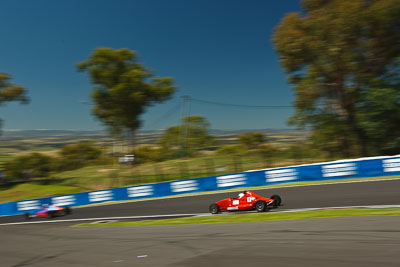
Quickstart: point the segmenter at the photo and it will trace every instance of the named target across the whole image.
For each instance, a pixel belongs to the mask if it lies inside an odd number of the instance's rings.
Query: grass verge
[[[45,197],[57,195],[71,194],[80,192],[80,189],[75,187],[58,185],[47,185],[25,184],[21,184],[7,190],[0,191],[0,202],[7,202],[23,200],[28,199],[32,199],[41,197]]]
[[[309,211],[289,212],[272,212],[258,213],[236,214],[221,216],[210,216],[198,217],[180,218],[156,220],[152,220],[120,222],[93,224],[88,223],[75,225],[75,227],[102,227],[119,226],[144,226],[167,225],[199,224],[230,223],[250,222],[269,221],[291,220],[306,219],[318,218],[341,217],[366,216],[400,216],[400,208],[386,208],[382,209],[366,208],[354,208],[350,209],[333,209]]]

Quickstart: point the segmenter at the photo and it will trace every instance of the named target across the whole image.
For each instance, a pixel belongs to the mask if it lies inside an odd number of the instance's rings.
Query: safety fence
[[[387,176],[400,175],[400,155],[396,156],[355,159],[296,166],[250,171],[225,175],[205,177],[199,178],[132,186],[96,191],[50,197],[13,202],[0,203],[0,215],[12,215],[21,214],[38,210],[45,204],[54,204],[60,206],[80,206],[111,201],[119,201],[161,197],[200,192],[271,185],[284,183],[353,178]]]

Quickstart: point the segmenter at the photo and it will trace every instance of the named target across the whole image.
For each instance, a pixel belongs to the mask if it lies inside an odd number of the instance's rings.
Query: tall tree
[[[43,177],[48,177],[52,170],[52,158],[43,154],[34,152],[36,153],[31,153],[27,155],[19,156],[10,161],[5,164],[5,172],[9,177],[16,178],[22,178],[27,179],[38,177],[38,178]]]
[[[10,82],[11,76],[8,74],[4,73],[0,73],[0,106],[4,106],[6,102],[15,101],[25,104],[29,102],[29,99],[26,94],[27,90],[22,86],[15,84],[12,82]],[[0,121],[0,127],[1,125],[1,119]]]
[[[261,145],[266,141],[265,136],[266,135],[262,132],[245,132],[247,133],[240,134],[238,137],[239,142],[244,145],[247,149],[255,149]]]
[[[309,125],[314,129],[318,129],[318,135],[325,133],[340,140],[340,146],[351,148],[352,143],[360,155],[369,155],[369,135],[360,120],[359,112],[370,112],[358,108],[364,100],[363,93],[371,89],[372,81],[378,79],[385,80],[389,77],[399,76],[400,48],[400,0],[302,0],[303,12],[287,14],[275,30],[273,40],[282,64],[289,76],[289,81],[294,84],[296,113],[289,122],[300,125]],[[327,127],[334,127],[333,131],[326,131]]]
[[[162,102],[170,98],[177,88],[173,84],[173,79],[169,77],[160,78],[154,76],[153,72],[149,70],[137,61],[137,52],[126,49],[98,48],[90,55],[88,60],[81,62],[77,64],[78,71],[87,71],[90,77],[91,83],[95,85],[92,92],[92,98],[95,104],[92,110],[93,114],[108,127],[111,133],[120,135],[127,131],[132,135],[140,126],[140,121],[139,116],[144,112],[146,107],[153,105],[151,104]]]
[[[61,170],[71,170],[80,168],[92,163],[99,159],[102,153],[102,151],[97,147],[95,145],[93,141],[85,141],[74,144],[70,144],[62,147],[59,153],[60,155],[58,167]]]
[[[363,101],[359,108],[362,111],[358,114],[358,118],[370,141],[370,149],[373,154],[389,154],[394,155],[400,153],[400,83],[394,84],[384,84],[380,82],[362,94]]]
[[[193,115],[182,118],[182,124],[178,125],[169,127],[163,134],[159,141],[159,143],[163,150],[163,154],[176,154],[180,152],[185,155],[191,154],[196,151],[206,148],[214,144],[215,140],[208,132],[210,124],[207,119],[202,116],[198,115]]]

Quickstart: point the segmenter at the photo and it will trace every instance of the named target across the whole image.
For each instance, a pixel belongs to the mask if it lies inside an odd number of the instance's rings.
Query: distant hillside
[[[4,130],[0,138],[0,169],[6,162],[19,155],[34,152],[44,153],[51,156],[57,155],[59,149],[66,145],[88,140],[94,140],[99,146],[106,147],[111,151],[121,151],[122,147],[119,143],[114,148],[115,140],[103,131],[87,131],[65,130]],[[307,131],[299,131],[288,129],[270,129],[224,130],[215,130],[209,130],[217,142],[217,146],[233,144],[238,144],[237,136],[245,132],[264,132],[267,136],[268,143],[280,148],[285,148],[293,144],[304,143],[309,134]],[[135,142],[137,145],[148,144],[157,144],[164,130],[154,130],[152,131],[138,131]]]
[[[98,138],[109,137],[105,131],[92,131],[70,130],[59,130],[37,129],[33,130],[2,130],[0,138],[4,140],[21,139],[35,138],[56,137],[77,137]],[[303,136],[309,133],[306,131],[302,131],[291,129],[238,129],[234,130],[226,129],[209,129],[210,134],[217,135],[238,135],[247,132],[263,132],[268,135],[286,134]],[[157,136],[162,134],[164,130],[139,130],[137,133],[138,137],[143,136],[153,135]]]
[[[39,130],[4,130],[0,139],[4,146],[4,142],[29,140],[32,139],[39,140],[37,139],[48,140],[47,145],[53,144],[54,146],[59,147],[65,144],[73,143],[81,140],[90,139],[105,141],[105,140],[112,141],[105,131],[89,131],[67,130],[51,130],[41,129]],[[209,132],[217,138],[219,144],[231,144],[236,142],[237,135],[247,132],[264,132],[268,137],[270,143],[282,143],[289,144],[304,140],[308,136],[309,132],[290,129],[251,129],[229,130],[211,129]],[[161,136],[164,130],[139,130],[135,139],[137,144],[155,144]]]
[[[2,134],[1,139],[5,140],[14,140],[23,139],[36,138],[55,137],[59,137],[63,136],[68,137],[82,137],[86,136],[95,138],[96,137],[106,137],[105,133],[101,131],[88,131],[66,130],[52,130],[42,129],[44,130],[38,129],[40,130],[3,130],[1,134]]]

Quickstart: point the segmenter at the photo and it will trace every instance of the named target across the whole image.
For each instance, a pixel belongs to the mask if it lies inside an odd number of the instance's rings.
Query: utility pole
[[[184,118],[190,116],[190,96],[186,95],[184,95],[183,97],[182,95],[181,115],[181,121],[180,136],[180,140],[182,155],[184,156],[186,155],[187,143],[188,127],[187,123],[184,122]]]

